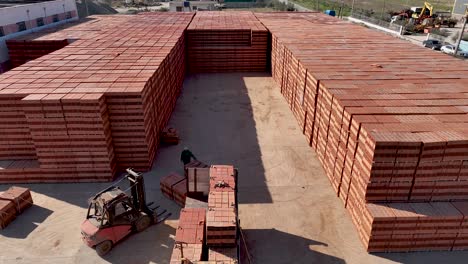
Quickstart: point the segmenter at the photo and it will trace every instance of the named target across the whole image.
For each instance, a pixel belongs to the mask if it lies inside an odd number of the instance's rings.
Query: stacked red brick
[[[398,251],[436,249],[463,249],[468,245],[447,246],[468,231],[466,227],[447,229],[444,223],[461,217],[459,211],[450,209],[451,205],[447,202],[435,205],[429,201],[445,201],[467,199],[468,185],[466,178],[468,155],[468,114],[467,77],[468,69],[464,63],[455,59],[407,44],[395,38],[384,35],[319,14],[308,13],[287,14],[256,14],[272,34],[272,72],[310,144],[315,150],[338,196],[343,200],[369,251]],[[385,224],[399,228],[399,223],[417,223],[423,215],[423,223],[431,222],[434,229],[420,231],[408,229],[401,233],[387,234],[385,241],[373,239],[379,234],[379,228],[368,224],[382,218],[386,219]],[[394,210],[390,218],[384,210],[369,210],[377,206],[371,202],[425,202],[417,205],[403,204],[404,208],[414,208],[419,214],[409,214]],[[425,244],[399,244],[411,238],[418,239],[425,236]],[[451,66],[446,71],[438,71],[431,66],[440,63]],[[431,246],[442,240],[447,241],[445,245]],[[423,61],[416,59],[424,57]]]
[[[37,40],[25,40],[13,39],[11,40],[7,40],[6,43],[8,49],[8,53],[12,67],[17,67],[29,61],[40,57],[62,48],[69,44],[67,40],[43,40],[45,41]]]
[[[235,191],[236,187],[235,171],[233,166],[229,165],[213,165],[210,169],[210,192],[208,198],[208,206],[206,231],[207,245],[215,247],[236,247],[237,230],[237,218],[236,193]]]
[[[187,179],[184,177],[175,173],[172,173],[162,178],[161,177],[160,185],[160,189],[163,195],[170,199],[175,201],[180,207],[185,207],[185,202],[187,195]]]
[[[267,66],[268,31],[256,18],[252,12],[197,12],[193,20],[187,30],[188,62],[190,72],[222,72],[245,71],[265,71]]]
[[[192,262],[202,260],[202,250],[204,242],[205,230],[206,210],[202,208],[185,208],[181,209],[178,227],[176,231],[175,242],[170,262],[172,264],[180,264],[182,259],[186,259]]]
[[[0,182],[88,181],[106,181],[112,179],[117,170],[131,166],[138,169],[147,169],[152,165],[159,142],[159,134],[164,128],[171,114],[182,85],[185,72],[184,32],[194,14],[152,14],[135,16],[109,16],[95,17],[92,21],[64,29],[35,39],[42,40],[76,39],[66,47],[29,62],[0,76],[1,124],[6,126],[0,133],[1,142],[0,153],[2,159],[37,160],[38,167],[7,169],[0,170]]]
[[[0,194],[0,229],[3,229],[15,219],[18,215],[22,213],[28,208],[32,206],[33,202],[31,194],[29,189],[20,187],[13,186],[4,192]]]

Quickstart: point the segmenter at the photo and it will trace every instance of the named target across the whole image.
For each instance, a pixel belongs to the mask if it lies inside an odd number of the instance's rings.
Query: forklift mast
[[[142,174],[134,171],[134,170],[130,168],[125,170],[129,173],[125,177],[129,180],[131,189],[131,193],[134,207],[138,209],[138,210],[147,214],[148,216],[153,217],[153,210],[150,209],[146,203],[146,196],[145,192],[144,179]]]

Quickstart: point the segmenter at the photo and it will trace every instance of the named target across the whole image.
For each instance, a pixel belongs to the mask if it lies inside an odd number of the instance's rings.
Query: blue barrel
[[[335,16],[336,14],[335,10],[325,10],[325,12],[324,13],[331,16]]]

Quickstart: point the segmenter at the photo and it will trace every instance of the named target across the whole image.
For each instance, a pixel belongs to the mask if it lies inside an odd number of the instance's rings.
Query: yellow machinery
[[[433,5],[428,2],[424,2],[424,6],[421,8],[412,8],[412,9],[414,12],[412,16],[414,18],[420,20],[420,21],[426,19],[424,18],[429,18],[433,16],[433,9],[434,9]]]

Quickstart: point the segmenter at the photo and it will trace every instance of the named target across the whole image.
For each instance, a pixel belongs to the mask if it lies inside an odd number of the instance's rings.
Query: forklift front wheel
[[[144,230],[150,226],[151,224],[151,219],[147,214],[143,215],[137,220],[136,224],[136,228],[137,232],[140,232]]]
[[[96,251],[99,256],[103,256],[110,252],[110,251],[112,248],[112,242],[109,240],[107,240],[100,243],[101,244],[96,245]]]

